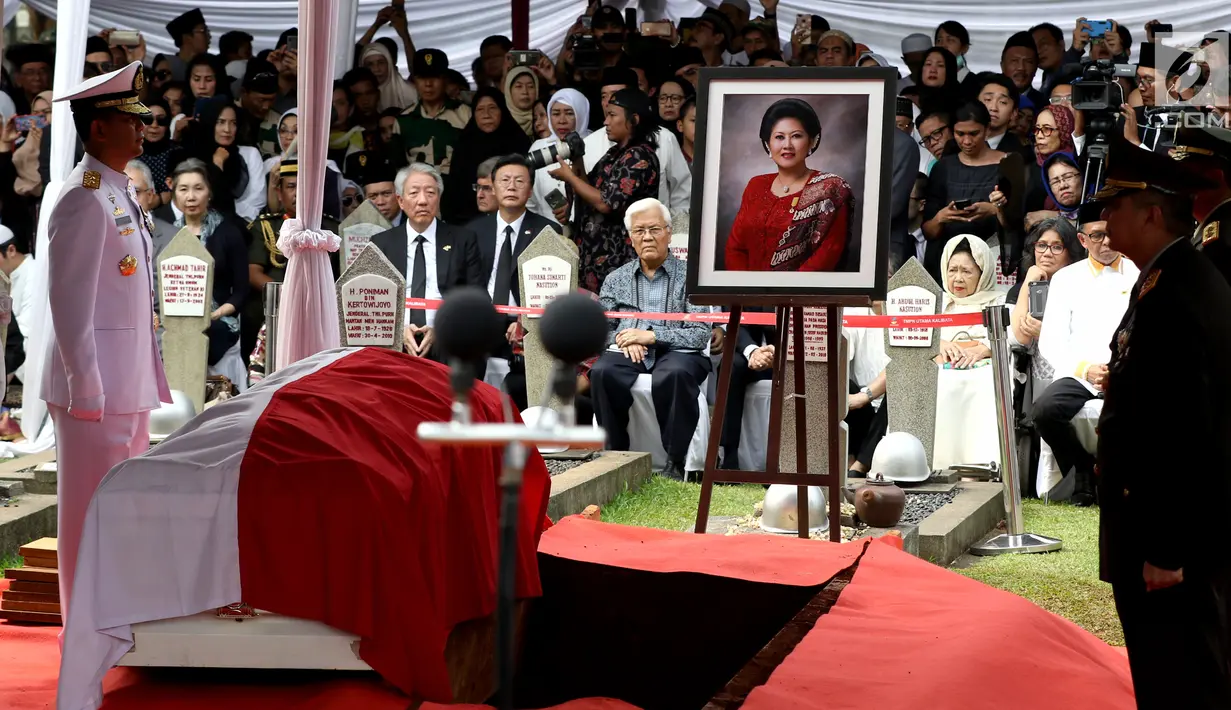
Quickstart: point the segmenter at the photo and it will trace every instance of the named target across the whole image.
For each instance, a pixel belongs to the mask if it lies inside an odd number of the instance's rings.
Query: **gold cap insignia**
[[[85,171],[82,180],[82,184],[86,189],[97,190],[101,184],[101,174],[96,171]]]
[[[1138,300],[1144,297],[1148,292],[1154,288],[1158,281],[1162,271],[1158,269],[1153,269],[1149,274],[1143,284],[1138,296]]]
[[[1207,225],[1202,232],[1202,245],[1208,244],[1210,242],[1218,240],[1219,236],[1219,223],[1216,221]]]
[[[427,66],[431,66],[433,59],[433,55],[430,53],[426,53],[424,56],[424,61]]]
[[[134,75],[133,86],[133,90],[138,92],[142,90],[144,86],[144,73],[142,69],[138,69]]]
[[[368,155],[359,155],[359,163],[361,167],[365,167],[368,161]]]

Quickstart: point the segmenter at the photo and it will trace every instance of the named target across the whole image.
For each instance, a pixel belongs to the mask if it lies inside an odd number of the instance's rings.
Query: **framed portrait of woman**
[[[783,303],[805,299],[884,298],[887,282],[894,111],[897,77],[889,68],[806,68],[704,69],[699,76],[687,283],[691,300],[702,304]]]

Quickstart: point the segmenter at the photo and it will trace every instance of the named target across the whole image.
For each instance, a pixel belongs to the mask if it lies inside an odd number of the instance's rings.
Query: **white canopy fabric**
[[[849,0],[840,4],[815,0],[784,0],[777,9],[780,35],[785,42],[798,12],[823,15],[834,28],[845,30],[856,40],[900,65],[900,39],[914,31],[931,34],[940,21],[954,19],[963,23],[972,35],[972,46],[967,60],[975,71],[998,68],[1000,51],[1009,34],[1048,20],[1068,33],[1077,17],[1114,18],[1130,29],[1135,43],[1144,39],[1144,22],[1155,18],[1174,25],[1177,32],[1201,32],[1231,28],[1231,4],[1214,0],[1181,0],[1163,7],[1149,0],[1097,1],[1049,0],[1027,3],[987,3],[980,0],[949,0],[944,3],[901,0]],[[163,25],[190,8],[201,6],[216,41],[228,29],[242,29],[254,35],[257,48],[271,47],[282,30],[296,25],[296,0],[94,0],[88,24],[92,33],[108,26],[142,31],[151,53],[175,51]],[[417,0],[406,4],[410,29],[417,47],[435,47],[449,54],[451,66],[468,76],[482,38],[495,34],[511,35],[511,3],[486,0]],[[530,44],[554,56],[562,45],[564,34],[586,7],[585,0],[530,0]],[[716,6],[720,0],[607,0],[613,7],[642,7],[639,20],[698,16],[706,5]],[[387,0],[357,0],[354,36],[358,40]],[[34,9],[54,17],[69,0],[26,0]],[[18,0],[5,0],[5,17],[14,13]],[[753,17],[764,13],[759,0],[751,0]],[[394,36],[391,28],[384,27],[377,36]],[[407,60],[404,54],[398,60],[405,71]],[[351,2],[343,2],[344,17]]]

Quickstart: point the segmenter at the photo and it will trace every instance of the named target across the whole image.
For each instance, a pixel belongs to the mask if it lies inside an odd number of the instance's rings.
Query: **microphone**
[[[502,329],[502,321],[485,290],[477,287],[462,287],[452,291],[445,297],[434,322],[434,330],[442,351],[449,358],[452,371],[451,384],[455,397],[453,408],[453,421],[463,425],[470,422],[469,396],[475,382],[475,363],[490,353]]]
[[[563,403],[559,419],[560,426],[571,427],[575,424],[574,400],[577,394],[577,381],[576,368],[579,363],[598,354],[604,349],[610,331],[606,316],[600,304],[586,295],[575,292],[555,299],[549,303],[540,322],[539,336],[544,348],[556,361],[549,389],[544,395],[542,405],[547,407],[553,394]]]

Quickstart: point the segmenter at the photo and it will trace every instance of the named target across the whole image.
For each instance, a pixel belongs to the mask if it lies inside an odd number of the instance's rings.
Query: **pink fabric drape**
[[[341,237],[321,228],[328,134],[330,123],[336,23],[339,0],[299,0],[298,163],[297,219],[285,220],[277,246],[289,261],[280,295],[276,368],[280,369],[294,362],[340,344],[336,296],[329,254],[338,250]]]

